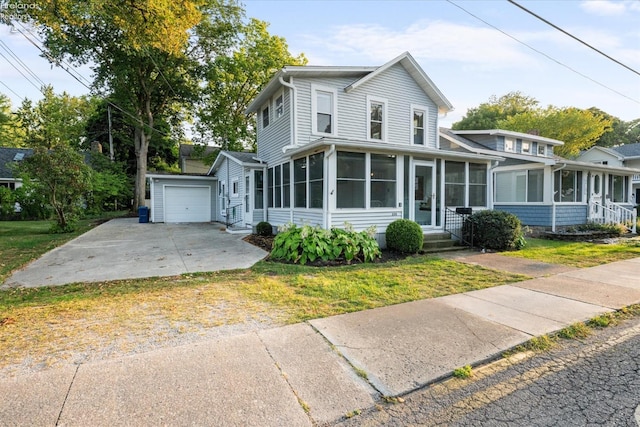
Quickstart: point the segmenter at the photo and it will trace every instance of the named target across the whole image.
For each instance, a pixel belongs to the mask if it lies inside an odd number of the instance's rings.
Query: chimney
[[[539,129],[532,129],[527,132],[527,133],[531,135],[540,136],[540,132]]]

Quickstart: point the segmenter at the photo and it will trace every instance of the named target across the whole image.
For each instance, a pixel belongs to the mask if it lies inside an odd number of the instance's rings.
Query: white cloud
[[[626,12],[627,6],[626,2],[605,0],[589,0],[581,3],[581,8],[587,12],[595,15],[602,16],[618,16],[623,14]]]
[[[469,26],[440,21],[420,21],[402,30],[395,30],[385,26],[360,24],[339,26],[329,29],[329,37],[312,37],[309,41],[326,51],[352,57],[366,57],[371,63],[379,65],[405,51],[410,51],[416,58],[466,63],[485,68],[496,68],[530,66],[535,62],[530,56],[524,53],[517,42],[492,29]]]

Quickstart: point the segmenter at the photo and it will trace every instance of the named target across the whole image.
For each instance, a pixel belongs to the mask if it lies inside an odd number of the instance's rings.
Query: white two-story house
[[[453,107],[408,52],[379,67],[293,66],[280,69],[248,108],[247,113],[257,115],[257,151],[253,163],[244,165],[244,177],[237,179],[253,195],[246,198],[245,210],[252,222],[265,220],[276,226],[288,223],[318,225],[325,228],[343,227],[346,220],[359,230],[375,224],[380,235],[396,219],[407,218],[418,222],[426,232],[443,230],[446,207],[487,208],[490,200],[492,177],[488,168],[501,157],[491,154],[480,154],[462,150],[445,150],[440,147],[438,120]],[[221,160],[213,168],[225,168]],[[255,168],[258,164],[263,165],[261,170]],[[253,167],[253,174],[246,174]]]

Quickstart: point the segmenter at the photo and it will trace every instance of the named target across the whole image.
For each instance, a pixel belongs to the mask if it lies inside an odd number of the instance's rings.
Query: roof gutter
[[[285,81],[282,75],[280,75],[279,80],[280,84],[291,89],[292,96],[291,97],[291,116],[291,139],[292,143],[282,148],[283,155],[288,149],[297,148],[297,136],[298,132],[297,125],[297,121],[295,115],[297,104],[297,87],[291,83]],[[283,73],[286,73],[286,70],[283,70]],[[292,80],[292,78],[289,79]]]

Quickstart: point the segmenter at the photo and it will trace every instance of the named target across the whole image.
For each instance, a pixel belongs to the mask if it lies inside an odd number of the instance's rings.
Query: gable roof
[[[409,53],[406,52],[381,66],[286,66],[277,72],[274,76],[247,108],[244,114],[249,114],[255,112],[277,92],[282,86],[281,80],[288,76],[295,77],[352,77],[357,80],[343,89],[347,93],[379,75],[398,63],[402,65],[422,89],[437,105],[440,113],[445,113],[453,110],[453,106],[444,96]]]
[[[208,173],[210,175],[219,168],[222,162],[225,158],[235,162],[242,166],[255,167],[260,166],[265,164],[257,158],[257,154],[252,152],[240,152],[228,151],[224,150],[219,153],[210,169]]]
[[[610,149],[617,152],[625,158],[631,158],[640,157],[640,143],[636,143],[632,144],[627,144],[615,147],[611,147]]]
[[[408,51],[404,53],[376,69],[345,88],[345,92],[349,92],[386,71],[393,66],[399,63],[403,66],[422,89],[435,102],[439,109],[439,113],[443,114],[453,110],[453,106],[436,86],[410,54]]]
[[[179,154],[180,158],[185,158],[183,157],[191,158],[194,151],[199,146],[192,144],[180,144],[179,149]],[[216,151],[219,150],[219,147],[211,146],[204,146],[202,154],[206,156],[207,155]]]
[[[593,146],[587,150],[580,153],[579,158],[583,156],[587,153],[594,151],[599,151],[604,153],[618,160],[623,161],[624,157],[619,153],[613,149],[611,148],[604,147],[598,146]]]
[[[6,148],[0,147],[0,179],[4,178],[8,178],[12,179],[14,178],[12,166],[14,164],[33,154],[33,149],[15,148]]]

